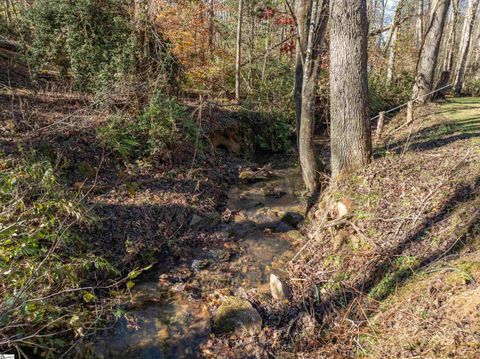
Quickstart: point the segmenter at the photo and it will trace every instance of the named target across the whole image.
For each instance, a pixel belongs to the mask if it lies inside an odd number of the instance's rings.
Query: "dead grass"
[[[480,331],[480,287],[477,283],[480,279],[480,252],[476,251],[472,253],[462,255],[458,260],[444,261],[419,273],[393,296],[381,306],[380,312],[373,317],[363,333],[359,337],[359,356],[364,357],[374,357],[395,358],[404,357],[445,358],[449,357],[462,358],[473,358],[480,349],[479,335]]]

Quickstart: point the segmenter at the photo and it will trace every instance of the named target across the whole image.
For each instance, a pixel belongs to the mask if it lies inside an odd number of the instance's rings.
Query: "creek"
[[[195,358],[199,347],[208,337],[212,331],[212,316],[223,295],[239,295],[249,290],[256,290],[266,296],[270,296],[269,278],[271,273],[282,274],[286,264],[294,255],[296,247],[303,240],[295,227],[302,219],[307,207],[301,199],[303,184],[299,170],[293,166],[277,164],[275,168],[262,171],[268,174],[258,177],[254,170],[246,175],[243,183],[229,189],[227,206],[232,214],[228,222],[218,225],[218,235],[226,237],[224,245],[217,248],[207,248],[194,254],[195,259],[181,265],[162,266],[161,270],[153,271],[142,277],[138,284],[134,286],[125,315],[110,329],[97,338],[94,350],[99,357],[112,358]],[[236,246],[228,246],[233,241]]]

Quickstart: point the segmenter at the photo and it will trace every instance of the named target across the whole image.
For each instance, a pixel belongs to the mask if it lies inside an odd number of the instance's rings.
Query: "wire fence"
[[[395,107],[386,111],[381,111],[381,113],[387,114],[396,111],[405,107],[410,103],[412,102],[412,103],[416,102],[433,94],[444,90],[448,88],[454,86],[451,84],[444,86],[428,93],[411,100],[405,103]],[[380,113],[375,116],[371,118],[372,121],[380,117]]]

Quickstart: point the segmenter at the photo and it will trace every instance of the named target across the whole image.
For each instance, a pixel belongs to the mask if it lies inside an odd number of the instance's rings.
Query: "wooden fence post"
[[[379,117],[377,125],[376,134],[376,138],[379,139],[381,138],[382,131],[384,126],[385,116],[385,112],[383,111],[379,113]]]
[[[413,122],[414,120],[414,103],[413,101],[409,101],[407,105],[407,116],[406,123],[407,125]]]

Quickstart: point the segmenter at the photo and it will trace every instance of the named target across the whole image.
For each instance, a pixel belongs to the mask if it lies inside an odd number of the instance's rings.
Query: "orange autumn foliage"
[[[213,82],[212,78],[218,76],[221,69],[216,65],[212,61],[215,56],[222,56],[221,52],[213,54],[214,49],[209,47],[209,37],[212,36],[211,31],[211,21],[208,7],[206,3],[202,1],[178,1],[174,2],[163,0],[157,1],[157,10],[156,23],[160,31],[172,45],[171,51],[181,64],[187,79],[192,85],[202,87],[208,82]]]

